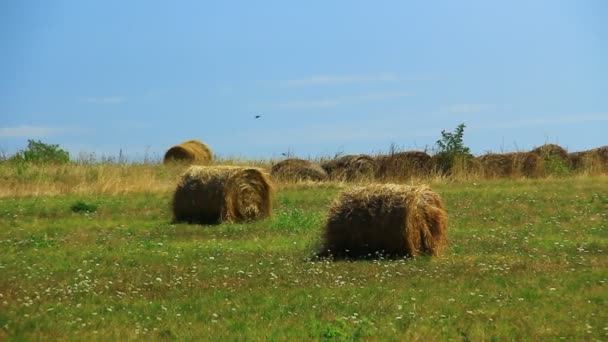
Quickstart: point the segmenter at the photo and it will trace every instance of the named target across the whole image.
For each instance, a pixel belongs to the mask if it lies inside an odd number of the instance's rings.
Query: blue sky
[[[387,150],[392,143],[403,149],[431,149],[443,129],[452,131],[459,123],[466,123],[465,142],[475,154],[528,149],[548,142],[557,143],[574,152],[608,144],[608,5],[605,1],[319,1],[294,2],[282,1],[51,1],[9,0],[0,3],[0,152],[11,153],[26,147],[28,138],[61,145],[75,156],[82,152],[116,157],[121,149],[129,158],[160,157],[169,146],[195,137],[209,144],[215,153],[225,157],[275,158],[288,151],[304,158],[346,153],[373,153]]]

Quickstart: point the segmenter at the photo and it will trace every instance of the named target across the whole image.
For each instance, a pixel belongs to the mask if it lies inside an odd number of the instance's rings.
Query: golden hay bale
[[[375,184],[367,186],[358,187],[342,192],[337,200],[332,204],[325,229],[323,246],[319,256],[324,257],[331,256],[339,258],[346,257],[365,257],[377,255],[396,256],[438,255],[447,244],[447,215],[441,198],[427,186],[410,186],[390,184]]]
[[[377,167],[376,172],[376,177],[383,179],[400,179],[415,176],[423,176],[428,174],[431,169],[431,158],[427,153],[419,151],[407,151],[405,152],[400,152],[383,155],[376,157],[376,163]]]
[[[208,164],[212,160],[213,156],[211,150],[207,145],[197,140],[189,140],[170,148],[165,154],[164,159],[164,163],[175,162],[189,162],[199,164]]]
[[[175,191],[173,199],[173,212],[175,221],[182,221],[204,223],[218,223],[224,221],[235,222],[250,221],[271,216],[273,186],[267,174],[259,168],[231,166],[191,166],[183,175]]]
[[[375,166],[375,161],[372,157],[362,154],[357,155],[348,155],[336,158],[322,163],[321,166],[332,180],[351,181],[365,179],[369,179],[373,178]]]
[[[277,179],[295,181],[305,180],[320,181],[326,180],[328,176],[325,170],[319,165],[303,159],[291,158],[282,161],[274,165],[271,170],[272,177]]]

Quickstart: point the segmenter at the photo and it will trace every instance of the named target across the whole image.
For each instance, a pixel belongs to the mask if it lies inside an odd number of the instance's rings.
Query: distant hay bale
[[[479,157],[475,158],[479,161],[479,165],[484,176],[491,178],[504,177],[508,177],[513,175],[513,158],[508,154],[499,154],[489,153]]]
[[[479,168],[479,162],[471,153],[451,153],[446,151],[442,151],[432,156],[430,161],[431,169],[434,173],[446,176],[465,175]]]
[[[570,163],[575,170],[580,170],[586,167],[588,157],[590,155],[588,151],[579,151],[581,152],[577,152],[569,153],[568,156]]]
[[[260,169],[256,168],[232,166],[191,166],[182,176],[173,196],[173,210],[174,220],[178,222],[183,221],[201,223],[219,223],[224,221],[235,222],[251,221],[271,216],[273,186],[267,174]]]
[[[514,152],[509,154],[513,162],[513,171],[515,175],[520,176],[524,176],[530,178],[535,178],[543,176],[544,171],[543,168],[542,157],[536,153],[526,152]]]
[[[571,153],[568,155],[570,163],[573,169],[581,171],[582,170],[603,172],[608,171],[608,146],[601,147],[585,151]]]
[[[608,145],[606,146],[604,146],[594,149],[598,155],[604,163],[608,163]]]
[[[172,147],[164,154],[164,163],[177,162],[188,162],[194,164],[208,164],[212,159],[213,155],[209,147],[200,141],[196,140],[189,140]]]
[[[381,155],[376,158],[376,177],[382,179],[401,179],[413,176],[424,176],[429,174],[431,169],[431,158],[427,153],[419,151],[406,151],[404,152],[398,152],[385,155]]]
[[[608,146],[603,146],[592,150],[593,155],[596,156],[602,171],[607,172],[608,172]]]
[[[330,207],[328,220],[325,228],[323,246],[319,256],[324,257],[332,256],[337,258],[350,257],[356,258],[373,256],[378,254],[395,257],[399,256],[438,255],[447,244],[447,215],[441,198],[427,186],[410,186],[390,184],[374,184],[368,186],[358,187],[342,192],[339,197]]]
[[[490,153],[476,158],[478,162],[478,166],[481,172],[485,177],[492,178],[519,177],[523,176],[531,178],[542,176],[542,164],[540,161],[540,156],[534,153],[524,152],[511,152],[513,153],[497,154]]]
[[[538,154],[545,159],[554,158],[558,159],[566,163],[569,163],[568,153],[565,149],[558,145],[554,144],[546,144],[529,151],[532,153]]]
[[[321,166],[332,180],[349,181],[353,181],[373,178],[375,166],[375,161],[372,157],[362,154],[357,155],[348,155],[336,158],[322,163]]]
[[[326,171],[319,165],[307,160],[291,158],[282,161],[274,165],[271,170],[272,177],[277,179],[291,181],[311,180],[312,181],[325,181],[328,177]]]

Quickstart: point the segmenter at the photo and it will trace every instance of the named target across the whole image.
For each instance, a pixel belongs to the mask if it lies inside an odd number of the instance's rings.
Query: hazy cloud
[[[363,102],[388,100],[393,98],[408,97],[414,96],[413,93],[405,91],[388,91],[384,92],[373,92],[355,96],[350,96],[331,99],[300,101],[292,101],[270,105],[274,107],[289,109],[316,108],[330,108],[337,107],[341,105],[346,105]]]
[[[284,86],[290,87],[313,86],[335,85],[344,84],[362,83],[377,82],[386,82],[398,80],[397,76],[391,73],[380,73],[376,74],[362,74],[340,75],[315,75],[299,79],[286,80],[280,83]]]
[[[108,97],[89,97],[81,98],[82,102],[96,104],[104,104],[111,105],[120,104],[126,102],[126,98],[119,96],[110,96]]]
[[[446,106],[442,108],[442,109],[452,113],[476,113],[488,110],[493,108],[495,106],[488,104],[453,104],[455,105]]]
[[[39,138],[53,136],[65,133],[72,132],[76,130],[74,127],[59,127],[41,126],[37,126],[21,125],[23,126],[9,127],[0,127],[0,138]]]

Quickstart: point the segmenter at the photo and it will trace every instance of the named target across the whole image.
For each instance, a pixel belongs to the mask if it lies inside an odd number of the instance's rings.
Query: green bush
[[[454,167],[456,162],[465,164],[473,157],[470,153],[470,149],[464,145],[463,139],[465,124],[461,123],[455,128],[454,132],[447,132],[444,130],[441,131],[442,138],[436,142],[437,152],[435,157],[438,169],[444,172],[449,172]]]
[[[50,163],[61,164],[69,162],[70,158],[68,152],[59,148],[59,145],[53,144],[48,144],[30,139],[28,142],[28,149],[19,152],[11,159],[18,162]]]
[[[558,156],[547,156],[544,161],[545,172],[549,175],[556,176],[567,176],[571,174],[570,168],[563,159]]]

